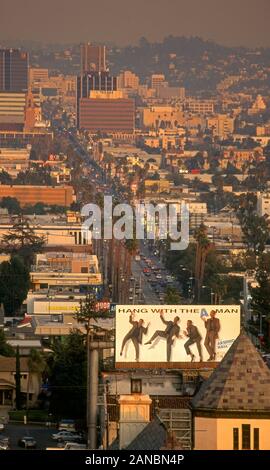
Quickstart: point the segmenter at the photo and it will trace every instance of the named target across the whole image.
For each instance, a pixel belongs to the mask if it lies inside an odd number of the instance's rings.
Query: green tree
[[[21,212],[21,208],[19,202],[16,198],[7,196],[9,197],[4,197],[1,202],[1,207],[7,209],[9,214],[14,214],[19,215]]]
[[[177,290],[178,289],[176,289],[172,287],[168,287],[166,290],[164,301],[165,304],[172,305],[176,305],[181,303],[181,298]]]
[[[10,175],[5,171],[2,170],[0,173],[0,184],[6,185],[4,184],[10,184],[12,183],[12,179]]]
[[[45,238],[35,235],[34,230],[30,225],[29,220],[26,218],[20,217],[20,219],[14,223],[13,227],[9,231],[7,234],[2,237],[2,250],[7,253],[13,255],[17,254],[23,258],[26,265],[30,266],[33,261],[34,254],[42,251],[45,242]]]
[[[22,303],[27,296],[28,291],[30,287],[30,280],[29,271],[23,262],[22,258],[18,256],[14,256],[9,261],[5,261],[0,264],[0,303],[3,303],[6,314],[12,314],[16,312],[21,307]]]
[[[255,213],[249,211],[239,212],[239,219],[241,226],[244,241],[247,245],[248,250],[252,250],[255,255],[259,255],[263,253],[266,244],[269,238],[270,234],[268,221],[263,217],[261,217]]]
[[[60,417],[81,418],[85,417],[86,399],[86,351],[85,336],[79,330],[73,330],[64,340],[55,342],[52,355],[49,356],[47,361],[48,367],[48,378],[51,392],[50,411],[56,416]]]
[[[43,356],[38,350],[31,348],[30,353],[28,357],[27,364],[28,362],[28,372],[27,389],[27,393],[26,408],[28,412],[29,406],[29,394],[31,385],[32,375],[33,373],[37,374],[39,378],[40,378],[46,366],[46,362]]]
[[[256,274],[256,279],[258,283],[258,287],[251,288],[251,294],[252,298],[250,304],[254,312],[260,315],[265,315],[268,319],[270,316],[270,278],[269,273],[260,268],[259,268]]]
[[[19,410],[21,409],[21,376],[20,361],[20,357],[19,348],[17,345],[16,352],[16,371],[15,376],[16,394],[16,398],[15,396],[16,404],[16,409]]]
[[[0,356],[2,356],[11,357],[15,355],[14,348],[7,343],[4,331],[1,327],[0,330]]]

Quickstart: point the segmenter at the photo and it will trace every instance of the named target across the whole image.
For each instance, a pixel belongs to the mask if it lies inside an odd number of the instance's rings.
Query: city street
[[[4,432],[0,433],[0,437],[9,437],[10,441],[10,446],[11,450],[19,450],[17,449],[26,450],[19,446],[18,445],[18,440],[26,436],[32,437],[36,440],[37,444],[37,449],[45,449],[48,447],[56,447],[55,442],[51,439],[51,435],[58,430],[54,427],[47,428],[46,426],[27,424],[28,425],[20,424],[6,424]]]

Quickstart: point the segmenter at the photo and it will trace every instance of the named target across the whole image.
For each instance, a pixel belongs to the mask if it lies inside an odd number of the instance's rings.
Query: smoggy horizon
[[[136,0],[136,3],[123,0],[99,0],[98,4],[88,0],[79,0],[75,3],[70,0],[47,0],[42,7],[33,0],[2,0],[0,24],[0,41],[9,42],[23,42],[32,41],[47,44],[67,44],[85,42],[111,43],[121,46],[136,44],[141,37],[145,37],[151,42],[162,41],[167,35],[180,36],[198,36],[205,40],[209,40],[225,46],[270,47],[270,36],[268,30],[268,19],[270,15],[270,2],[266,0],[229,0],[218,5],[215,0],[205,0],[201,2],[197,0],[169,0],[166,4],[161,0]]]

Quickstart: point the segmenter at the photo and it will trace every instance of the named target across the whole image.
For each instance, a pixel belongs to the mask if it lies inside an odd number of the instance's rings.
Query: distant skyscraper
[[[28,89],[28,72],[29,58],[28,53],[21,51],[17,49],[0,49],[0,91],[12,92],[25,91]]]
[[[89,43],[81,44],[81,75],[87,72],[93,71],[96,72],[102,72],[106,71],[106,46],[93,45]]]

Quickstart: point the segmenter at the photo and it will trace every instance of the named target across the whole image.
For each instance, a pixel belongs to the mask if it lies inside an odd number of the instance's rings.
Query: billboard
[[[168,368],[179,367],[190,368],[215,367],[222,359],[240,332],[240,306],[234,305],[116,305],[116,335],[115,358],[116,367],[139,368],[163,367]]]

